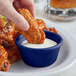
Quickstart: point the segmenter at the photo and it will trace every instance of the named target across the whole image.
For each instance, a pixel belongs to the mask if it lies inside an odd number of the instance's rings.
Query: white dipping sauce
[[[51,47],[56,45],[58,44],[54,41],[50,39],[46,38],[43,44],[32,44],[27,42],[27,40],[23,41],[21,44],[24,46],[31,48],[46,48]]]

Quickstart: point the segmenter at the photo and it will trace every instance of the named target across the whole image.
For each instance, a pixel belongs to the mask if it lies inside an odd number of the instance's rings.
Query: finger
[[[13,3],[13,5],[16,9],[21,8],[22,8],[21,4],[19,0],[15,0]]]
[[[6,12],[2,14],[5,16],[14,23],[20,28],[23,30],[28,30],[29,26],[28,22],[24,19],[24,17],[17,12],[13,7],[13,6],[9,4],[9,6],[8,4],[9,8],[7,7],[5,7],[4,12]],[[6,10],[5,11],[5,9],[6,9]]]

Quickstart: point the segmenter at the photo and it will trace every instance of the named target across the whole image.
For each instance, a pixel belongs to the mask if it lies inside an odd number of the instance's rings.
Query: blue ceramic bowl
[[[21,55],[22,58],[25,63],[32,66],[37,67],[43,67],[48,66],[54,63],[56,60],[57,59],[60,48],[63,42],[63,40],[61,36],[52,32],[46,31],[44,31],[46,35],[46,38],[51,39],[56,42],[57,42],[57,45],[53,46],[54,47],[42,48],[37,48],[39,49],[35,48],[31,48],[21,45],[21,43],[26,39],[21,35],[19,35],[16,39],[16,43],[19,48]]]

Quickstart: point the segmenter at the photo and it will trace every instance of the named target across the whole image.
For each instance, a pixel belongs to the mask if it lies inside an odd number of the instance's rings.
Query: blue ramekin
[[[63,40],[61,36],[55,33],[47,31],[44,31],[46,36],[46,38],[51,39],[56,42],[57,42],[57,45],[53,46],[54,47],[42,48],[37,48],[39,49],[35,48],[31,48],[21,45],[21,43],[26,39],[21,35],[19,35],[16,39],[16,44],[18,47],[20,51],[22,59],[25,63],[31,66],[38,67],[45,67],[50,65],[54,63],[56,60],[57,59],[60,48],[63,42]]]

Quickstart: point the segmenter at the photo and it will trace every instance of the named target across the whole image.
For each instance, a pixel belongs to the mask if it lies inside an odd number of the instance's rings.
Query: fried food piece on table
[[[12,63],[20,59],[21,57],[18,47],[15,45],[13,46],[8,47],[6,46],[5,48],[8,53],[8,58],[10,62],[11,63]]]
[[[1,64],[0,68],[0,72],[1,71],[7,72],[10,66],[10,63],[8,59],[4,59],[3,62],[3,64]]]
[[[18,35],[20,35],[17,33],[19,32],[15,30],[15,25],[11,25],[8,23],[4,26],[6,27],[1,28],[3,27],[0,27],[0,44],[4,46],[11,46],[15,45],[15,40]]]
[[[18,32],[24,36],[29,43],[36,44],[40,44],[44,43],[45,38],[45,34],[42,29],[39,29],[39,27],[36,21],[33,17],[29,11],[30,10],[24,9],[18,9],[18,12],[26,19],[29,24],[29,28],[30,27],[27,31],[24,31],[18,28]]]
[[[18,35],[19,35],[18,31],[17,31],[15,26],[17,25],[12,25],[8,23],[4,26],[6,27],[2,27],[2,25],[0,25],[0,44],[4,46],[5,49],[8,53],[8,58],[11,63],[16,61],[20,59],[20,53],[18,48],[15,43],[15,40]],[[6,61],[7,60],[3,59],[4,60],[3,64],[7,65],[5,63]],[[4,24],[3,23],[3,25],[4,25]],[[8,64],[8,61],[7,62]]]
[[[9,70],[10,64],[8,58],[8,54],[4,48],[4,47],[0,45],[0,71],[6,71],[4,72],[8,71],[8,68]]]
[[[58,33],[58,32],[54,27],[52,28],[46,28],[43,30],[54,32],[54,33]]]
[[[54,27],[50,28],[46,28],[45,23],[42,19],[36,19],[37,24],[38,24],[40,29],[53,32],[55,33],[59,33],[58,32]]]
[[[19,50],[15,43],[15,40],[16,38],[19,34],[17,30],[15,30],[15,26],[17,25],[12,25],[8,23],[8,25],[7,23],[5,27],[0,27],[0,44],[4,46],[5,49],[8,53],[8,58],[10,62],[14,62],[18,60],[19,60],[20,56]]]
[[[44,30],[46,28],[45,23],[42,19],[36,19],[37,24],[38,24],[40,29]]]
[[[13,44],[8,42],[8,41],[4,39],[0,39],[0,45],[5,46],[6,46],[14,45],[14,41]]]
[[[0,27],[0,43],[2,44],[4,44],[9,45],[7,44],[11,45],[14,45],[15,43],[14,38],[13,40],[13,35],[15,31],[15,27],[14,29],[15,26],[12,26],[7,23],[5,27],[1,28],[3,27]]]

